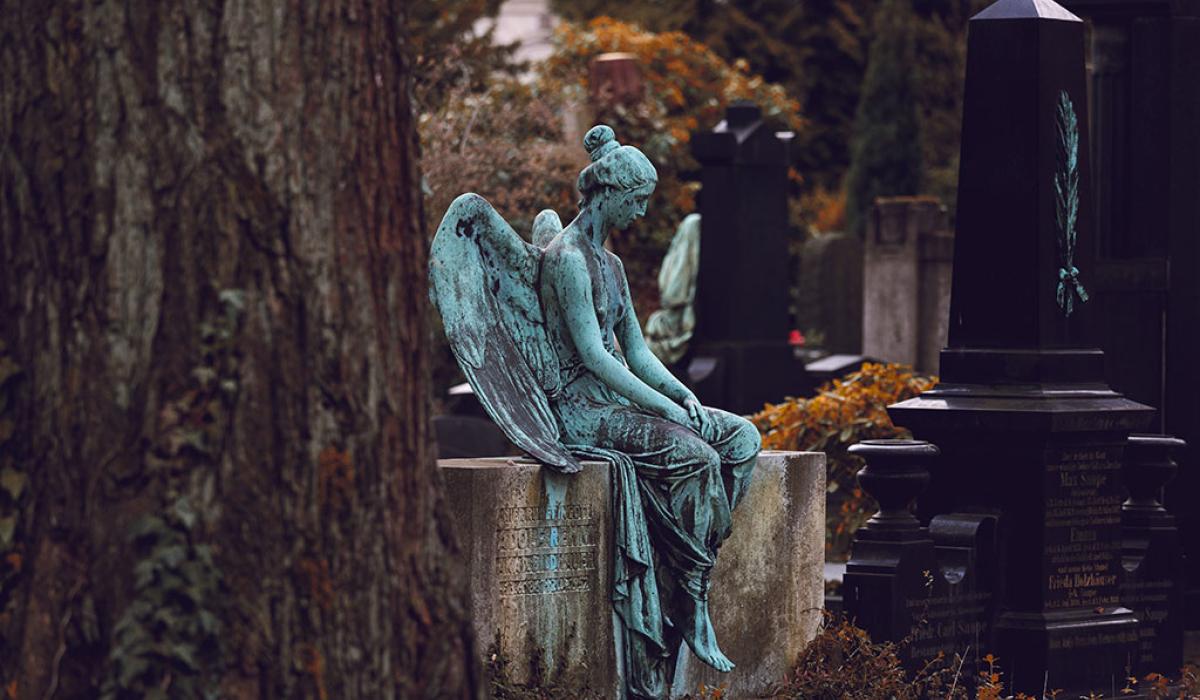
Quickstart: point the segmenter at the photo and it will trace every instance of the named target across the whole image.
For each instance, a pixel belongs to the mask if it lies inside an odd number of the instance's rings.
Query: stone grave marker
[[[796,322],[799,329],[806,334],[813,330],[823,335],[819,348],[830,354],[858,354],[862,352],[863,282],[863,242],[859,236],[842,232],[825,232],[810,237],[801,247],[798,273],[796,283]],[[816,347],[815,339],[810,338],[805,348]]]
[[[609,499],[608,464],[588,461],[577,475],[556,474],[532,461],[506,458],[477,458],[439,461],[459,541],[464,545],[471,588],[471,612],[481,651],[498,650],[509,663],[511,681],[529,682],[534,664],[540,664],[550,682],[612,698],[623,691],[613,633],[610,568],[607,562],[612,526]]]
[[[1123,687],[1126,670],[1136,654],[1138,619],[1120,604],[1122,464],[1128,434],[1148,424],[1153,410],[1113,392],[1105,380],[1104,355],[1093,343],[1094,311],[1086,290],[1094,259],[1082,21],[1051,0],[999,0],[970,20],[948,348],[940,354],[941,384],[920,396],[888,408],[894,422],[942,449],[918,509],[923,519],[956,511],[998,515],[999,558],[993,638],[1011,691],[1039,695],[1045,686],[1071,696]]]
[[[611,599],[612,531],[611,470],[607,462],[585,462],[581,473],[556,474],[530,460],[511,458],[439,460],[457,538],[463,545],[471,588],[471,615],[482,653],[498,652],[506,661],[509,682],[529,683],[536,663],[544,680],[581,697],[624,698],[625,686],[619,651],[621,625],[615,624]],[[673,698],[696,692],[700,685],[726,688],[729,697],[754,697],[782,679],[820,625],[823,591],[825,460],[823,453],[761,452],[748,488],[733,517],[733,533],[723,546],[712,576],[713,623],[723,648],[738,665],[730,674],[720,674],[697,661],[685,646],[679,647],[672,686]]]
[[[787,339],[792,327],[788,306],[787,196],[791,133],[773,131],[757,106],[746,101],[728,107],[724,120],[712,130],[693,133],[692,150],[701,167],[702,190],[698,202],[702,218],[699,272],[697,278],[696,324],[689,374],[701,401],[741,414],[760,410],[765,402],[776,402],[806,387],[803,363],[795,357]]]
[[[887,197],[877,199],[868,220],[863,274],[862,353],[913,366],[920,372],[936,372],[939,352],[946,340],[953,237],[947,230],[946,210],[935,197]]]

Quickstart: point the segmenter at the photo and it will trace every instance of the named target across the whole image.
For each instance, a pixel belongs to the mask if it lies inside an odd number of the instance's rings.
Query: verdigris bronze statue
[[[658,177],[653,165],[637,148],[617,144],[611,127],[598,125],[583,138],[592,162],[579,174],[580,214],[564,229],[554,211],[543,211],[534,221],[531,244],[525,243],[481,196],[466,193],[453,201],[436,233],[431,252],[431,292],[456,357],[484,407],[514,443],[553,469],[573,473],[581,468],[578,457],[603,458],[613,463],[614,550],[612,602],[625,629],[625,667],[631,697],[662,698],[670,681],[669,662],[682,639],[700,660],[723,672],[734,666],[718,647],[707,606],[711,570],[719,547],[731,531],[731,512],[746,490],[761,441],[752,423],[726,412],[704,406],[646,347],[632,303],[622,262],[602,246],[612,228],[625,229],[644,214]]]

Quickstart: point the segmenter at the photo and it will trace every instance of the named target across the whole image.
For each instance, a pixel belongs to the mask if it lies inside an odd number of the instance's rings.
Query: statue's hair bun
[[[584,136],[583,143],[589,154],[592,162],[596,162],[621,146],[615,139],[615,134],[612,128],[603,124],[592,127]]]

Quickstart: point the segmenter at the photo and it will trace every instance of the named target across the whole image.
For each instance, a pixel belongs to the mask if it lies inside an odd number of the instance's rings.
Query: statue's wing
[[[545,249],[549,244],[563,229],[561,220],[556,212],[550,209],[546,209],[539,213],[533,222],[531,238],[534,245],[541,249]]]
[[[558,427],[547,397],[559,390],[559,371],[557,359],[547,337],[537,289],[542,250],[523,241],[484,198],[470,192],[455,199],[446,212],[432,243],[430,266],[431,296],[441,315],[450,345],[474,392],[491,417],[515,444],[549,466],[565,471],[577,471],[582,466],[561,444]]]

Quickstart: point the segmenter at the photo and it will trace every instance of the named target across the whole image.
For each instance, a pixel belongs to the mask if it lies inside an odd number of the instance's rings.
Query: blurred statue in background
[[[633,309],[621,259],[602,247],[612,228],[625,229],[644,214],[658,177],[653,165],[637,148],[620,145],[607,125],[594,126],[583,139],[592,161],[579,175],[580,213],[565,229],[554,211],[543,211],[535,221],[531,244],[525,243],[481,196],[466,193],[453,201],[436,233],[431,252],[431,291],[456,358],[486,410],[514,443],[554,470],[576,473],[581,457],[606,459],[613,464],[614,550],[612,602],[624,629],[626,683],[632,698],[663,698],[670,681],[671,663],[682,639],[702,662],[724,672],[734,667],[718,646],[707,605],[711,573],[719,546],[731,532],[731,512],[746,490],[761,442],[755,426],[738,416],[704,406],[663,365],[646,344]]]
[[[660,294],[660,308],[652,313],[646,323],[645,334],[648,345],[653,353],[665,364],[671,365],[680,361],[686,353],[696,322],[694,306],[699,260],[700,232],[701,218],[699,213],[693,213],[684,218],[678,227],[662,263],[658,278]]]

